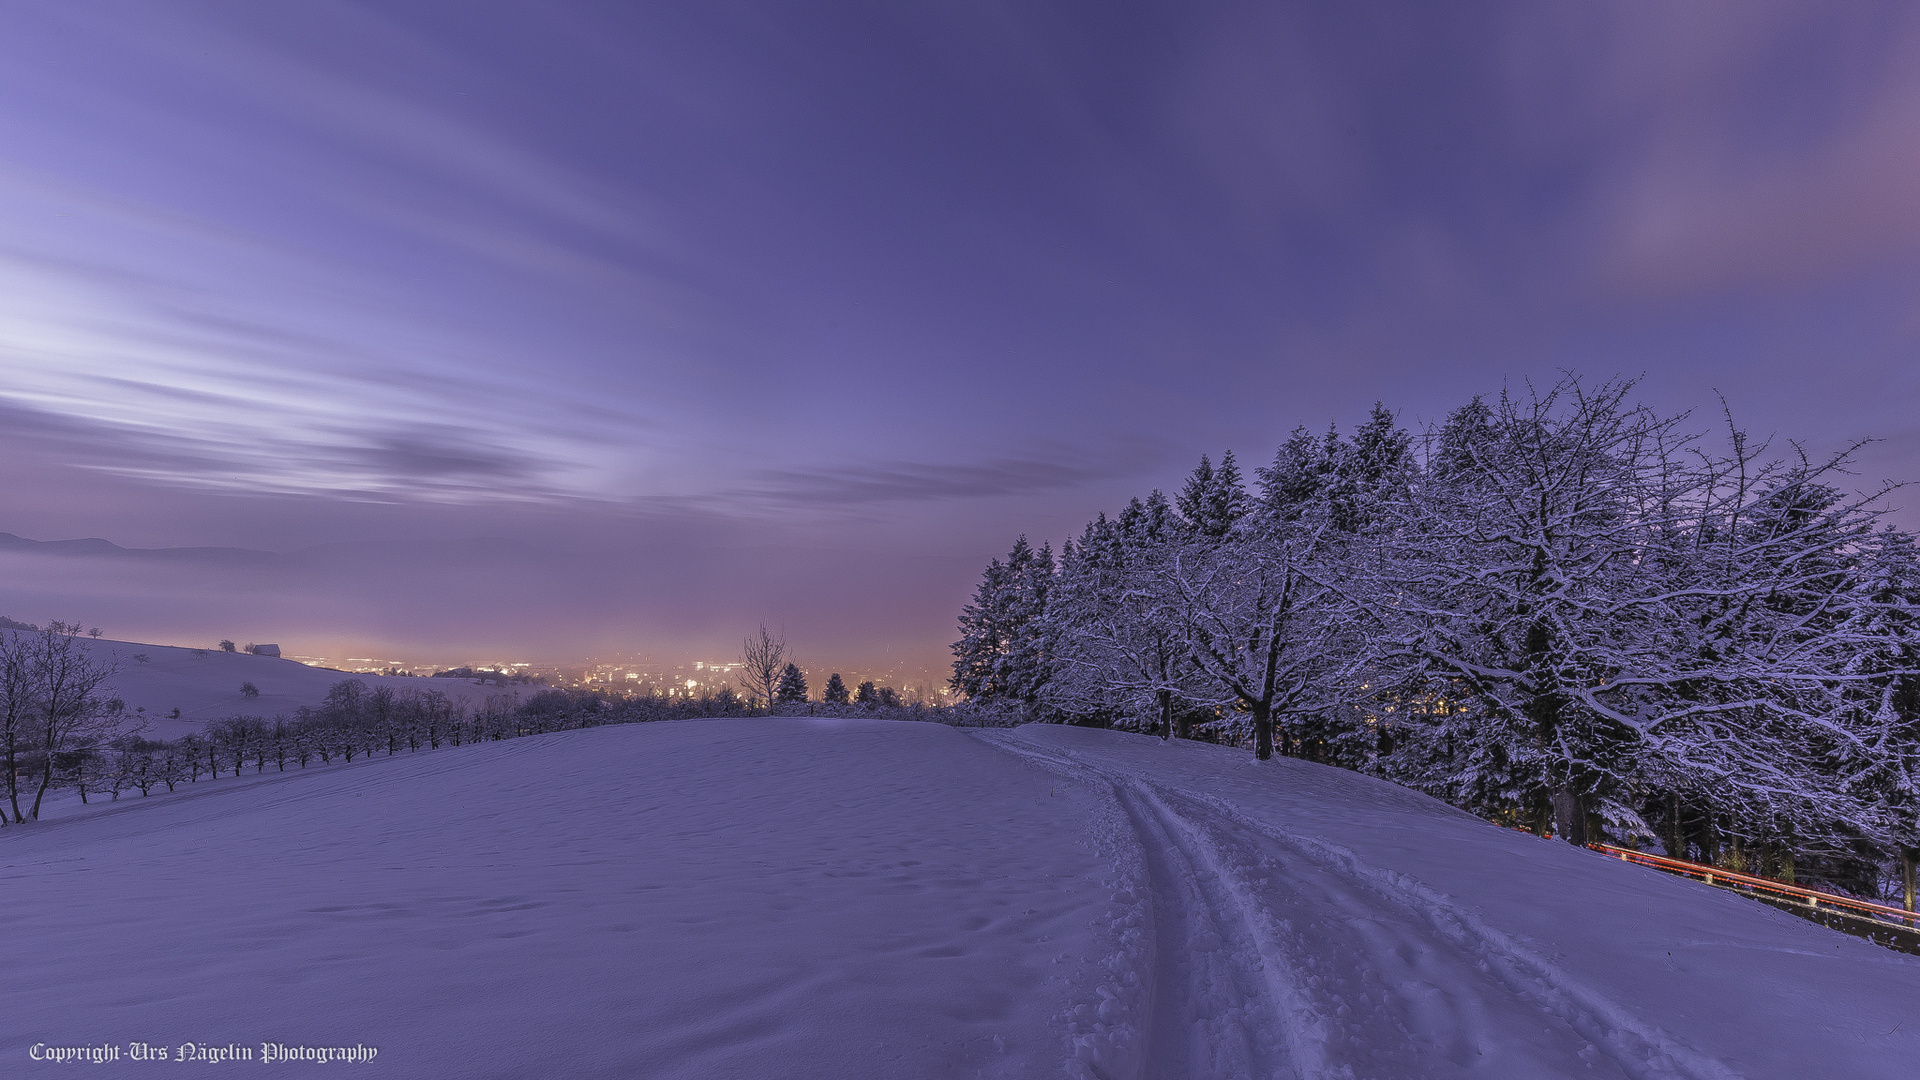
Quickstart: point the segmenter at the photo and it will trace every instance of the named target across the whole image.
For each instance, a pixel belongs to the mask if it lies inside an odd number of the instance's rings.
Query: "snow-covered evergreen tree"
[[[1296,428],[1268,466],[1255,470],[1261,492],[1260,511],[1269,518],[1291,519],[1313,507],[1323,507],[1329,522],[1339,531],[1356,534],[1385,523],[1384,505],[1403,499],[1416,464],[1412,451],[1412,436],[1398,425],[1396,418],[1383,404],[1375,403],[1368,421],[1348,441],[1331,427],[1324,436],[1315,437],[1304,428]]]
[[[1067,715],[1107,717],[1119,726],[1143,726],[1173,738],[1177,719],[1186,717],[1188,705],[1207,696],[1177,623],[1177,611],[1165,589],[1165,564],[1181,532],[1168,514],[1165,498],[1157,490],[1145,505],[1136,498],[1115,522],[1101,515],[1076,543],[1063,548],[1059,577],[1050,598],[1045,619],[1049,650],[1055,661],[1055,673],[1047,688],[1049,703]]]
[[[822,702],[833,704],[847,704],[850,700],[850,694],[840,673],[834,671],[829,677],[823,689]]]
[[[1175,505],[1190,528],[1201,537],[1213,539],[1223,538],[1252,507],[1232,451],[1228,450],[1216,469],[1205,455],[1183,487]]]
[[[1277,451],[1271,464],[1254,470],[1262,495],[1260,509],[1269,517],[1290,520],[1322,500],[1333,483],[1344,448],[1335,432],[1330,431],[1326,438],[1316,437],[1303,426],[1295,429]]]
[[[1052,670],[1039,620],[1044,612],[1056,569],[1050,545],[1043,544],[1036,552],[1022,535],[1004,563],[992,560],[971,602],[960,615],[961,639],[953,644],[954,663],[950,686],[971,700],[983,702],[1014,702],[1034,706]]]
[[[788,662],[782,670],[775,696],[777,702],[784,704],[806,703],[808,696],[808,688],[804,675],[795,663]]]

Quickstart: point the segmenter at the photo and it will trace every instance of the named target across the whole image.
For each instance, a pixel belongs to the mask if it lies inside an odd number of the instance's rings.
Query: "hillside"
[[[673,722],[599,728],[239,780],[63,812],[53,821],[0,831],[0,868],[17,948],[0,993],[0,1060],[25,1060],[33,1045],[149,1044],[378,1046],[359,1074],[416,1077],[1167,1077],[1908,1077],[1920,1055],[1920,1030],[1905,1021],[1920,990],[1920,962],[1702,886],[1491,826],[1424,797],[1350,773],[1287,759],[1257,765],[1242,751],[1075,728],[966,732],[924,723],[785,718]]]
[[[389,686],[399,690],[438,690],[457,701],[473,705],[504,691],[496,686],[478,686],[470,680],[399,677],[359,674],[308,666],[292,660],[247,654],[99,639],[84,642],[100,659],[115,664],[117,671],[107,684],[111,694],[126,702],[127,708],[148,721],[147,737],[169,739],[199,730],[206,722],[238,714],[268,716],[293,713],[298,707],[319,705],[334,684],[348,678],[363,680],[369,687]],[[250,682],[260,691],[256,698],[243,697],[241,684]],[[175,707],[181,711],[178,720],[170,717]]]

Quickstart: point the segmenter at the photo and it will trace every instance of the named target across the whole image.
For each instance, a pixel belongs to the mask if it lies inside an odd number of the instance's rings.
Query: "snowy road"
[[[377,1045],[356,1076],[441,1077],[1200,1080],[1597,1077],[1897,1080],[1920,1075],[1920,963],[1710,888],[1488,825],[1417,794],[1336,769],[1112,732],[1050,727],[981,732],[887,721],[765,718],[645,724],[568,732],[290,773],[244,774],[0,831],[0,884],[10,949],[0,992],[0,1076],[31,1075],[33,1045]],[[245,1073],[303,1071],[312,1065],[253,1065]],[[102,1075],[158,1067],[122,1059]],[[222,1066],[166,1064],[174,1075]]]

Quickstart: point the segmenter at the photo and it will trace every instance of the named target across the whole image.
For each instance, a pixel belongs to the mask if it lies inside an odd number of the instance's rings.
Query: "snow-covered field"
[[[480,686],[470,680],[379,676],[310,667],[296,661],[236,652],[105,640],[82,640],[99,661],[115,665],[116,672],[105,685],[108,691],[125,702],[128,710],[147,722],[146,736],[168,740],[199,731],[207,722],[236,715],[271,717],[320,704],[333,684],[346,679],[359,679],[371,689],[386,685],[397,690],[438,690],[461,704],[477,704],[504,691],[498,686]],[[257,697],[243,696],[242,684],[251,682],[259,692]],[[178,720],[170,716],[175,708],[181,710]]]
[[[128,1044],[221,1046],[378,1047],[373,1061],[329,1068],[402,1077],[1512,1077],[1909,1077],[1920,1074],[1920,962],[1703,886],[1490,826],[1426,798],[1348,772],[1209,746],[1062,727],[980,732],[884,721],[785,718],[694,721],[597,728],[280,775],[269,772],[86,809],[0,833],[0,872],[12,947],[0,998],[0,1075],[32,1075],[34,1047],[114,1046],[106,1071],[167,1067],[129,1061]]]

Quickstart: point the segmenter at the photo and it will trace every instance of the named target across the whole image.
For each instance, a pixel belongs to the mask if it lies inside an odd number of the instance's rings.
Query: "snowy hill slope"
[[[106,684],[111,694],[126,702],[128,710],[144,709],[148,738],[172,739],[199,730],[206,722],[235,715],[273,716],[320,704],[333,684],[345,679],[359,679],[370,688],[389,686],[397,690],[437,690],[462,703],[475,704],[503,691],[498,686],[478,686],[470,680],[379,676],[310,667],[293,660],[240,653],[116,641],[82,640],[100,659],[117,664],[117,672]],[[250,699],[241,693],[242,683],[252,682],[260,694]],[[181,710],[179,720],[169,718],[174,708]]]
[[[1254,762],[1241,751],[1075,728],[968,733],[922,723],[784,718],[673,722],[591,729],[286,774],[251,775],[0,831],[0,894],[8,898],[11,974],[0,986],[0,1072],[26,1071],[34,1045],[158,1044],[378,1046],[365,1076],[785,1077],[1910,1077],[1920,1059],[1920,1026],[1904,1022],[1920,995],[1920,963],[1745,900],[1486,824],[1392,785],[1297,761]]]

